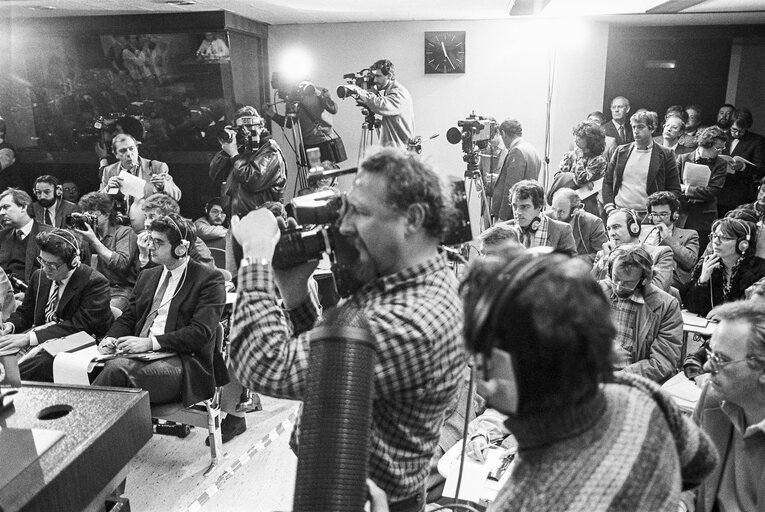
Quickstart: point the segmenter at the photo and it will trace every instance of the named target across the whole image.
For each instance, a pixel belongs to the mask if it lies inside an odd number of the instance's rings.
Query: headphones
[[[66,231],[60,231],[64,233],[69,233],[74,241],[71,241],[67,238],[58,233],[51,231],[49,233],[50,236],[54,236],[62,240],[71,246],[75,251],[73,256],[67,264],[67,266],[71,269],[77,268],[81,263],[80,256],[80,247],[78,242],[77,237]]]
[[[633,246],[627,245],[615,248],[608,256],[607,265],[608,276],[611,280],[614,262],[620,257],[631,254],[637,259],[642,260],[641,267],[643,270],[643,274],[639,282],[637,283],[636,288],[642,288],[652,280],[652,270],[647,271],[651,274],[646,274],[645,268],[652,269],[653,263],[649,256],[642,251],[635,251],[634,249],[641,246]]]
[[[736,249],[739,254],[742,255],[746,253],[750,247],[751,230],[747,222],[742,221],[741,219],[735,218],[730,219],[737,222],[744,227],[745,232],[744,236],[738,238],[736,242]]]
[[[187,239],[189,230],[185,229],[186,235],[182,233],[178,224],[172,217],[168,215],[167,217],[172,223],[176,229],[181,239],[179,244],[173,248],[173,255],[179,259],[186,256],[188,252],[190,244],[189,240]]]
[[[627,227],[628,231],[632,237],[638,237],[641,231],[641,228],[637,213],[634,210],[625,208],[618,208],[614,211],[622,212],[626,214],[626,219]]]
[[[539,228],[541,224],[541,217],[537,216],[533,218],[528,227],[527,230],[531,232],[536,232]]]

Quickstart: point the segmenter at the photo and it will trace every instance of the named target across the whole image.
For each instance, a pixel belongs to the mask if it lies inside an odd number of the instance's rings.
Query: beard
[[[49,208],[55,204],[57,200],[57,198],[55,197],[51,199],[38,199],[39,204],[44,208]]]
[[[717,125],[724,130],[725,130],[729,129],[732,125],[732,120],[726,119],[722,119],[724,120],[719,120],[717,121]]]

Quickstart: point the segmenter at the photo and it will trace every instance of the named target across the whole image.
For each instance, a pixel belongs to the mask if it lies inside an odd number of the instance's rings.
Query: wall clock
[[[435,31],[424,33],[425,71],[426,74],[437,73],[465,73],[465,31]]]

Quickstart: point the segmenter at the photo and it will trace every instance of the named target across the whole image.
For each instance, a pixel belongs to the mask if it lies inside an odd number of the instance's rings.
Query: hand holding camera
[[[123,178],[119,176],[113,176],[109,178],[107,185],[107,193],[112,194],[117,192],[120,190],[123,180]]]

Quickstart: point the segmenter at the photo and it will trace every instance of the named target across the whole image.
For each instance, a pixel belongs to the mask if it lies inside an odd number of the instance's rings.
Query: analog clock
[[[425,66],[425,73],[465,73],[465,31],[439,31],[437,32],[425,32],[424,36]]]

